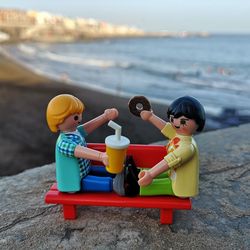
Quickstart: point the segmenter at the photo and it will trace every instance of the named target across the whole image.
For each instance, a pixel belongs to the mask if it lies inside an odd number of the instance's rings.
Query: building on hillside
[[[36,22],[35,18],[31,17],[33,16],[28,16],[26,12],[21,10],[4,9],[0,9],[0,25],[3,26],[11,26],[15,27],[26,26],[31,26],[35,24]]]

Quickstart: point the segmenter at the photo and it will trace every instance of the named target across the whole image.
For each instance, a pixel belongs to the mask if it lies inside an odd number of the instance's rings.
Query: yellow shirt
[[[167,154],[164,158],[168,164],[170,168],[170,177],[172,181],[172,188],[175,195],[181,197],[192,197],[198,195],[199,181],[199,154],[198,150],[197,145],[192,136],[185,136],[177,134],[175,130],[170,123],[167,123],[165,127],[161,130],[162,134],[171,140],[167,146]]]

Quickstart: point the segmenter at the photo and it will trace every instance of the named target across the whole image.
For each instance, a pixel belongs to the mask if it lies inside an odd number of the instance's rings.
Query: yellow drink
[[[116,174],[122,172],[124,165],[124,160],[125,162],[127,148],[123,149],[115,149],[108,147],[106,147],[106,152],[109,158],[109,164],[110,165],[106,166],[106,170],[110,173]]]
[[[130,143],[129,139],[123,136],[121,136],[120,140],[117,140],[116,136],[112,135],[113,136],[108,136],[105,140],[106,148],[106,152],[109,158],[109,163],[107,167],[106,165],[106,170],[110,173],[117,174],[123,171],[124,163],[126,156],[127,148]]]

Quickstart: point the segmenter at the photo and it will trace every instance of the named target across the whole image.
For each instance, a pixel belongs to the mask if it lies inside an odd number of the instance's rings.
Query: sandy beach
[[[54,162],[54,147],[57,135],[50,132],[46,124],[45,115],[47,105],[50,99],[59,94],[64,93],[73,94],[83,101],[86,107],[83,117],[84,122],[85,122],[101,114],[106,108],[115,107],[119,110],[119,116],[116,122],[123,126],[123,135],[127,136],[131,141],[131,143],[142,144],[149,143],[165,139],[157,129],[130,114],[128,110],[127,105],[129,99],[101,93],[69,84],[52,80],[34,73],[2,54],[0,54],[0,98],[1,128],[0,133],[1,139],[0,154],[1,158],[0,165],[0,176],[11,175],[18,173],[26,169]],[[88,136],[87,142],[104,142],[105,137],[114,132],[108,126],[104,125],[93,133]],[[166,112],[167,107],[164,105],[153,105],[154,111],[165,120]]]

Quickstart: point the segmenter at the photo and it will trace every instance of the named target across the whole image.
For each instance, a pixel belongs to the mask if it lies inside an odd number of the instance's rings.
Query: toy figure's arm
[[[146,186],[152,183],[153,179],[160,174],[166,171],[169,167],[166,161],[164,160],[161,161],[149,170],[144,170],[139,173],[139,179],[138,184],[141,186]]]
[[[106,109],[103,114],[93,119],[88,122],[83,124],[84,130],[89,134],[102,125],[110,120],[112,120],[118,117],[118,110],[114,108],[110,109]]]
[[[161,130],[165,127],[166,123],[166,122],[154,114],[153,111],[149,111],[143,110],[140,114],[140,115],[143,120],[148,121],[151,123],[160,130]]]
[[[175,151],[168,154],[164,157],[164,159],[157,164],[155,166],[148,170],[141,171],[139,174],[139,180],[138,182],[140,186],[146,186],[150,184],[154,178],[165,171],[169,168],[175,168],[179,167],[184,163],[190,159],[193,155],[195,151],[195,150],[192,144],[188,144],[190,145],[184,145],[175,150]]]
[[[78,145],[77,147],[76,145],[74,152],[74,156],[78,158],[83,158],[91,160],[102,161],[105,166],[108,165],[108,157],[106,153],[95,150],[85,147]]]
[[[193,145],[191,144],[182,144],[184,145],[180,145],[180,147],[176,149],[172,152],[168,153],[164,158],[164,159],[167,163],[170,169],[171,168],[175,168],[179,167],[184,163],[191,159],[192,158],[195,152],[195,149]]]
[[[100,161],[104,163],[104,165],[108,165],[108,157],[106,153],[97,151],[83,146],[77,145],[74,143],[70,143],[70,142],[66,140],[61,140],[57,145],[59,152],[66,156],[71,157],[83,158],[87,159]]]

